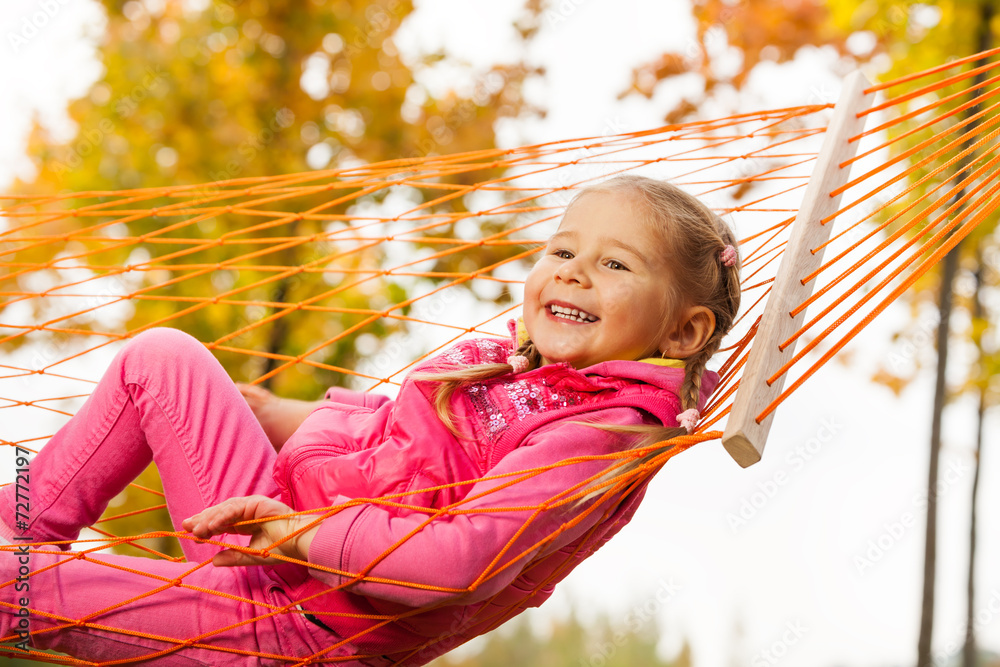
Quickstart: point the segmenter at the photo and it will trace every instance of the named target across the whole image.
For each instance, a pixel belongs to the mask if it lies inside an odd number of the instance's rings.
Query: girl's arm
[[[241,383],[235,383],[248,404],[274,448],[278,451],[312,411],[324,403],[326,399],[315,401],[308,401],[279,397],[261,386]]]
[[[317,565],[310,573],[331,586],[342,586],[354,593],[397,602],[413,607],[442,604],[469,604],[489,598],[508,586],[538,553],[549,554],[573,542],[617,510],[614,503],[562,501],[592,477],[598,477],[615,461],[614,454],[624,449],[620,435],[563,420],[538,429],[490,471],[488,478],[474,483],[466,498],[449,512],[430,510],[439,514],[415,512],[403,517],[371,500],[343,498],[335,514],[307,529],[318,518],[316,514],[293,515],[294,509],[264,496],[231,499],[184,521],[183,527],[199,538],[230,532],[252,534],[251,549],[267,549],[286,536],[293,536],[276,548],[284,555]],[[644,423],[639,411],[625,407],[602,410],[593,422],[622,425]],[[279,562],[228,549],[216,555],[212,562],[217,566],[255,565]],[[285,515],[274,520],[237,527],[232,523]],[[636,508],[630,504],[628,513],[614,517],[620,528]]]
[[[215,535],[233,533],[252,535],[249,547],[278,553],[290,558],[306,561],[311,540],[318,531],[320,526],[306,528],[316,517],[309,515],[296,515],[293,509],[277,500],[261,495],[231,498],[215,506],[206,509],[182,522],[182,528],[200,539],[207,539]],[[236,549],[226,549],[216,554],[213,558],[214,566],[240,566],[279,563],[278,559],[254,555]],[[249,522],[242,525],[234,525],[242,522]],[[278,517],[266,521],[267,517]],[[278,546],[272,546],[284,539]]]
[[[624,449],[621,435],[561,420],[536,430],[489,472],[489,478],[473,484],[465,499],[450,511],[437,514],[413,512],[404,516],[373,501],[346,499],[308,538],[308,561],[325,569],[313,568],[310,573],[331,586],[344,586],[353,593],[394,601],[415,607],[436,604],[468,604],[487,599],[508,586],[537,555],[547,555],[581,538],[587,531],[606,520],[618,508],[615,503],[560,501],[573,493],[567,490],[577,487],[615,463],[614,454]],[[640,412],[631,408],[612,408],[588,416],[604,424],[644,424]],[[622,524],[629,516],[617,515]]]
[[[375,393],[354,391],[340,387],[331,387],[324,393],[324,398],[317,401],[307,401],[279,397],[261,386],[242,383],[235,384],[247,402],[275,450],[279,451],[288,439],[314,410],[328,401],[376,409],[389,400],[389,397]]]

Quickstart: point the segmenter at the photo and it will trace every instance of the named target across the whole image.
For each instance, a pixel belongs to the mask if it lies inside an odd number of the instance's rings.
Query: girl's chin
[[[584,368],[594,364],[589,362],[580,355],[563,355],[553,353],[550,357],[542,353],[542,365],[546,365],[556,363],[568,363],[573,367],[577,369]]]

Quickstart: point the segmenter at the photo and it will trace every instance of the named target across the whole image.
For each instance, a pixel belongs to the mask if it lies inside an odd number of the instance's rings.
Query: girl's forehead
[[[576,200],[565,212],[553,236],[580,235],[619,238],[628,238],[637,242],[650,243],[656,241],[645,217],[637,212],[631,200],[624,193],[612,192],[587,193]]]

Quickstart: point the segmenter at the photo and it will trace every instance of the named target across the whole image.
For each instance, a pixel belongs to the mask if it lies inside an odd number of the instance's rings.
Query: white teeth
[[[598,318],[583,311],[576,309],[567,308],[553,304],[549,307],[553,314],[559,317],[579,322],[589,322],[596,321]]]

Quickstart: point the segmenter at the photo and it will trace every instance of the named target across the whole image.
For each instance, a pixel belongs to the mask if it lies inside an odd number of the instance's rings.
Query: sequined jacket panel
[[[298,510],[343,506],[324,519],[310,548],[309,561],[324,569],[310,569],[297,594],[316,597],[302,605],[308,610],[357,615],[406,614],[416,607],[429,609],[365,633],[356,642],[363,650],[399,656],[405,648],[418,653],[399,664],[423,664],[455,644],[487,630],[495,618],[483,608],[518,610],[542,604],[558,581],[627,523],[641,499],[645,484],[602,506],[565,505],[532,510],[605,470],[609,460],[592,458],[622,451],[622,436],[572,422],[582,420],[610,424],[660,424],[676,427],[683,370],[634,361],[610,361],[578,370],[565,363],[550,364],[534,370],[466,384],[453,394],[450,404],[461,439],[448,430],[434,411],[434,383],[405,379],[396,399],[331,387],[323,406],[315,410],[282,448],[274,471],[284,501]],[[431,372],[505,360],[513,348],[510,340],[482,338],[463,342],[419,364],[415,370]],[[347,618],[339,627],[351,637],[373,622]],[[702,404],[717,383],[718,376],[708,371],[702,381]],[[458,512],[427,512],[455,506]]]

